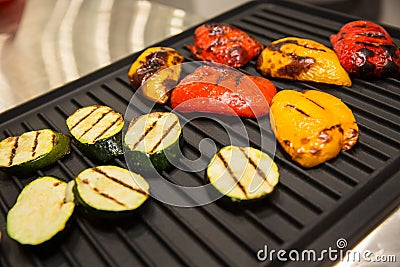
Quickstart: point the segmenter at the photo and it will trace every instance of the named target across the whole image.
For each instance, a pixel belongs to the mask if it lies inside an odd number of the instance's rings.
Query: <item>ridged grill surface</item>
[[[344,221],[346,215],[381,185],[389,182],[396,173],[400,159],[400,83],[399,79],[388,79],[367,81],[355,79],[351,88],[273,79],[278,89],[289,88],[324,90],[342,99],[353,111],[360,129],[360,140],[354,148],[347,152],[341,152],[338,157],[311,170],[303,169],[291,161],[278,145],[275,159],[280,171],[280,182],[272,196],[259,205],[239,207],[233,211],[216,203],[194,208],[178,208],[150,199],[144,208],[136,215],[123,221],[109,222],[88,218],[78,213],[64,236],[46,251],[20,246],[5,234],[5,217],[23,187],[38,176],[49,175],[70,180],[83,170],[96,165],[73,145],[70,155],[60,160],[53,166],[44,169],[29,177],[21,178],[0,173],[0,224],[3,236],[0,248],[0,266],[12,266],[221,266],[246,266],[261,265],[255,254],[267,244],[270,249],[291,248],[304,248],[320,236],[332,225],[340,221],[352,225],[353,221]],[[0,139],[35,129],[50,128],[60,132],[69,133],[64,120],[79,107],[95,104],[108,105],[123,115],[133,94],[127,78],[128,68],[137,55],[133,55],[108,67],[1,115]],[[354,18],[308,6],[281,1],[277,2],[253,2],[213,20],[237,26],[255,37],[265,45],[276,39],[288,36],[294,36],[312,39],[330,47],[329,35],[337,32],[342,25]],[[219,147],[229,144],[220,127],[211,121],[203,119],[190,122],[184,129],[184,154],[189,158],[195,158],[199,156],[198,145],[203,138],[212,138]],[[187,186],[198,186],[203,184],[204,172],[185,172],[175,169],[169,172],[163,172],[162,176],[169,181]],[[189,62],[194,60],[185,46],[192,43],[192,29],[159,44],[177,49]],[[243,119],[253,147],[260,148],[260,129],[270,138],[275,138],[267,129],[261,129],[253,119]],[[253,61],[241,69],[247,73],[258,75]],[[400,34],[398,29],[387,28],[398,45]],[[114,161],[115,165],[125,167],[125,161],[121,158]],[[371,213],[385,214],[384,210],[375,210]],[[358,230],[362,232],[366,225],[358,225]],[[190,195],[182,196],[191,199]]]

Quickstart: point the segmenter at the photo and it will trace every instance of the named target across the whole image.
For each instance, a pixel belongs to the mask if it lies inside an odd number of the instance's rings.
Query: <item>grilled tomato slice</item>
[[[260,53],[264,46],[258,41],[236,27],[224,24],[212,23],[202,25],[196,28],[194,35],[194,46],[188,46],[196,59],[210,61],[227,65],[231,67],[238,68],[244,65]]]
[[[341,150],[347,150],[354,146],[358,139],[358,127],[351,110],[339,99],[329,94],[314,90],[300,92],[292,90],[283,90],[276,94],[271,103],[271,126],[278,141],[284,149],[291,157],[295,161],[304,167],[313,167],[337,156]]]
[[[169,100],[170,90],[176,85],[180,75],[181,69],[180,64],[184,61],[184,57],[172,48],[164,47],[150,47],[143,52],[130,67],[128,74],[130,82],[134,90],[136,90],[140,87],[142,94],[150,100],[161,104],[165,104]]]
[[[343,67],[352,75],[360,77],[367,77],[371,76],[380,77],[390,77],[399,75],[400,71],[400,51],[398,46],[394,42],[386,30],[381,26],[368,21],[358,20],[346,24],[341,28],[337,34],[331,35],[330,40],[336,52]]]
[[[311,40],[292,37],[287,37],[273,42],[264,49],[258,59],[256,65],[257,69],[265,76],[289,79],[293,80],[308,81],[338,85],[351,86],[352,83],[347,72],[341,65],[335,52],[327,47],[317,42]]]

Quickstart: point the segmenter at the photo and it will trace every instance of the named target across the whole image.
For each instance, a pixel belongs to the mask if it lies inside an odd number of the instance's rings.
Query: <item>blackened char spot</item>
[[[382,72],[382,76],[384,77],[395,76],[399,71],[399,66],[394,63],[393,61],[389,60],[387,60]]]
[[[292,54],[290,54],[291,59],[292,59],[291,63],[282,67],[277,70],[278,75],[282,76],[286,76],[295,77],[299,75],[301,73],[308,70],[315,62],[315,59],[310,57],[297,56]]]
[[[241,65],[242,65],[247,62],[249,56],[247,50],[245,49],[241,46],[237,46],[233,48],[229,51],[229,54],[233,61],[238,63]]]
[[[287,44],[295,44],[295,45],[303,47],[308,49],[313,50],[325,52],[327,51],[323,49],[313,48],[315,47],[310,47],[306,44],[300,45],[297,40],[286,40],[284,41],[283,41],[271,44],[267,47],[272,51],[280,51],[281,47]]]
[[[368,59],[370,57],[374,56],[374,52],[371,50],[365,47],[357,51],[356,54],[358,57],[362,59],[358,65],[357,68],[358,68],[358,72],[362,75],[365,75],[373,72],[375,68],[375,65],[369,62]]]

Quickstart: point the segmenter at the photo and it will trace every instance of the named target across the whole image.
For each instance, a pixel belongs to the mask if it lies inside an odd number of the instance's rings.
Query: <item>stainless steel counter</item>
[[[204,9],[204,5],[209,9],[211,2],[207,4],[196,1],[182,1],[182,6],[185,10],[167,6],[168,1],[159,0],[156,2],[124,0],[68,0],[63,1],[45,0],[12,0],[2,4],[0,0],[0,112],[4,111],[102,67],[167,37],[180,32],[191,26],[200,22],[207,18],[245,1],[244,0],[230,1],[229,8],[226,1],[216,2],[214,12]],[[354,250],[371,250],[377,255],[395,255],[400,262],[400,210],[398,210],[358,245]],[[337,266],[389,266],[388,263],[359,263],[341,262]],[[390,266],[400,266],[400,263],[395,264]]]

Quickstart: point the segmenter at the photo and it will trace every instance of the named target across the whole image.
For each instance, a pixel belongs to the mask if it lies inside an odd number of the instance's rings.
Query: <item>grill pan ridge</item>
[[[278,145],[275,160],[279,167],[281,180],[272,196],[260,205],[240,207],[232,211],[216,203],[194,208],[178,208],[150,199],[139,213],[125,221],[105,222],[88,218],[78,213],[62,238],[46,251],[21,246],[7,237],[5,225],[6,214],[15,202],[19,193],[26,184],[39,176],[48,175],[71,180],[81,171],[96,165],[73,145],[70,155],[29,177],[20,178],[0,173],[0,225],[3,235],[0,247],[0,266],[206,266],[275,266],[281,263],[277,261],[257,261],[257,252],[267,244],[269,249],[312,249],[320,250],[334,246],[337,238],[345,238],[349,244],[349,248],[355,244],[400,204],[400,192],[395,190],[400,187],[400,80],[393,78],[369,81],[354,79],[352,88],[330,86],[319,84],[272,79],[278,89],[291,88],[324,90],[342,99],[353,111],[360,128],[360,140],[352,150],[340,153],[338,157],[314,169],[306,170],[293,163]],[[111,65],[6,112],[0,115],[0,139],[35,129],[49,128],[65,133],[69,133],[64,120],[79,107],[95,104],[107,105],[123,114],[133,94],[127,76],[130,65],[139,54],[134,54]],[[329,35],[338,31],[343,24],[356,18],[309,5],[287,1],[252,1],[209,21],[231,24],[247,32],[266,45],[275,39],[291,36],[313,39],[329,47]],[[195,120],[184,127],[185,144],[182,152],[190,158],[198,156],[198,144],[202,138],[212,138],[219,147],[227,145],[223,132],[211,122]],[[200,186],[203,182],[204,172],[191,173],[175,169],[169,172],[163,172],[162,176],[171,182],[188,186]],[[173,47],[189,61],[194,61],[185,46],[192,43],[193,28],[161,42],[156,45]],[[250,136],[258,136],[260,129],[253,119],[242,119]],[[241,69],[245,73],[259,76],[253,60]],[[385,26],[396,43],[400,44],[400,29]],[[117,166],[126,167],[124,160],[120,158],[111,163]],[[253,147],[260,148],[260,142],[253,138],[250,142]]]

